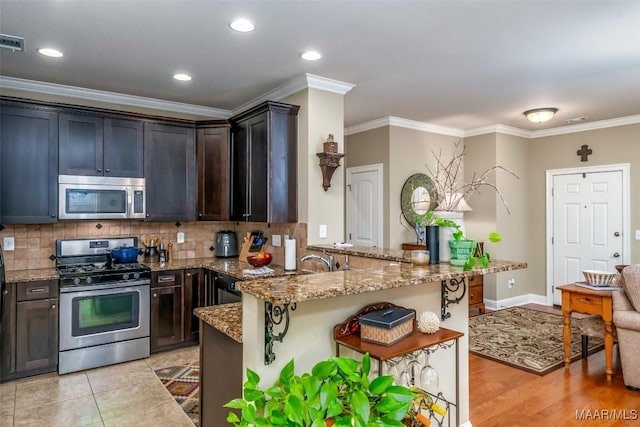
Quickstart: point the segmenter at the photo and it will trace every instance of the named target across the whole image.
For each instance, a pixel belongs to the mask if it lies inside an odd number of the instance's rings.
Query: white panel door
[[[347,172],[347,223],[347,241],[358,246],[382,246],[382,172],[381,165],[366,166],[349,168]]]
[[[582,173],[557,176],[553,178],[553,266],[554,304],[561,304],[560,292],[555,290],[555,286],[584,280],[583,270],[592,269],[616,272],[614,266],[622,262],[623,241],[622,237],[623,223],[622,200],[622,171]]]

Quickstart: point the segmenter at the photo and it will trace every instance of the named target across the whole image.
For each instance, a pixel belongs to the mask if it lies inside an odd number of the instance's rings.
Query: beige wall
[[[432,152],[439,153],[441,149],[445,159],[453,153],[455,137],[394,126],[390,126],[390,133],[389,156],[390,160],[389,175],[389,193],[388,216],[385,212],[385,219],[389,224],[389,248],[400,249],[402,242],[416,242],[416,235],[412,227],[404,228],[401,223],[406,224],[401,214],[400,199],[402,188],[407,178],[416,173],[424,173],[428,175],[427,165],[432,168],[436,165]]]
[[[331,181],[331,185],[326,192],[322,186],[322,174],[316,153],[323,151],[323,143],[329,134],[333,134],[335,140],[338,144],[338,152],[344,152],[344,96],[315,89],[308,89],[284,99],[281,101],[301,105],[299,121],[298,143],[299,155],[298,171],[299,183],[298,193],[299,213],[299,222],[307,222],[307,239],[309,244],[325,244],[344,240],[344,179],[345,173],[344,158],[341,162],[342,166],[336,170]],[[320,239],[318,229],[321,224],[327,225],[327,238]]]
[[[389,153],[389,127],[381,127],[345,137],[346,168],[378,164],[383,164],[383,234],[383,247],[389,247],[389,221],[385,220],[388,216],[389,196],[389,172],[390,168]],[[347,224],[346,211],[345,213],[345,225]]]
[[[527,262],[532,273],[534,285],[538,294],[545,295],[546,268],[546,171],[554,169],[585,167],[612,164],[630,163],[630,193],[631,263],[640,263],[640,241],[634,240],[635,230],[640,229],[640,124],[616,127],[534,139],[530,141],[529,159],[530,179],[527,204],[530,219],[528,241],[532,248]],[[584,143],[594,151],[587,162],[581,162],[576,153]]]

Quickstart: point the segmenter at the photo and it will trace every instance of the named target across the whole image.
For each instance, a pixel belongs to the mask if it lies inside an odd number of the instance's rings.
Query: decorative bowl
[[[247,262],[253,266],[256,267],[260,267],[268,265],[271,261],[272,259],[272,255],[271,253],[267,253],[259,252],[258,254],[250,256],[247,257]]]
[[[412,250],[411,253],[411,261],[413,265],[428,265],[430,260],[430,255],[428,250]]]
[[[590,285],[597,286],[609,286],[614,278],[618,274],[605,271],[591,270],[583,270],[583,274],[586,280]]]

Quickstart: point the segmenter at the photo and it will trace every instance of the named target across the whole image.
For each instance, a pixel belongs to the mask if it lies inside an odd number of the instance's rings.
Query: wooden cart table
[[[605,290],[593,290],[573,284],[569,284],[556,287],[562,292],[562,310],[564,318],[564,356],[565,368],[568,369],[570,364],[571,346],[571,312],[575,312],[600,315],[604,321],[605,325],[605,334],[604,338],[607,380],[611,380],[613,373],[612,367],[614,338],[613,337],[612,308],[612,293],[617,291]]]

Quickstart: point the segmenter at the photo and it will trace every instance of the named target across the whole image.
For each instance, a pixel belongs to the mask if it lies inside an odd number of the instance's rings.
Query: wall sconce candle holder
[[[334,152],[321,152],[316,154],[320,160],[320,167],[322,171],[323,181],[322,185],[325,192],[331,186],[330,182],[335,171],[340,165],[340,159],[346,155],[346,154]]]

